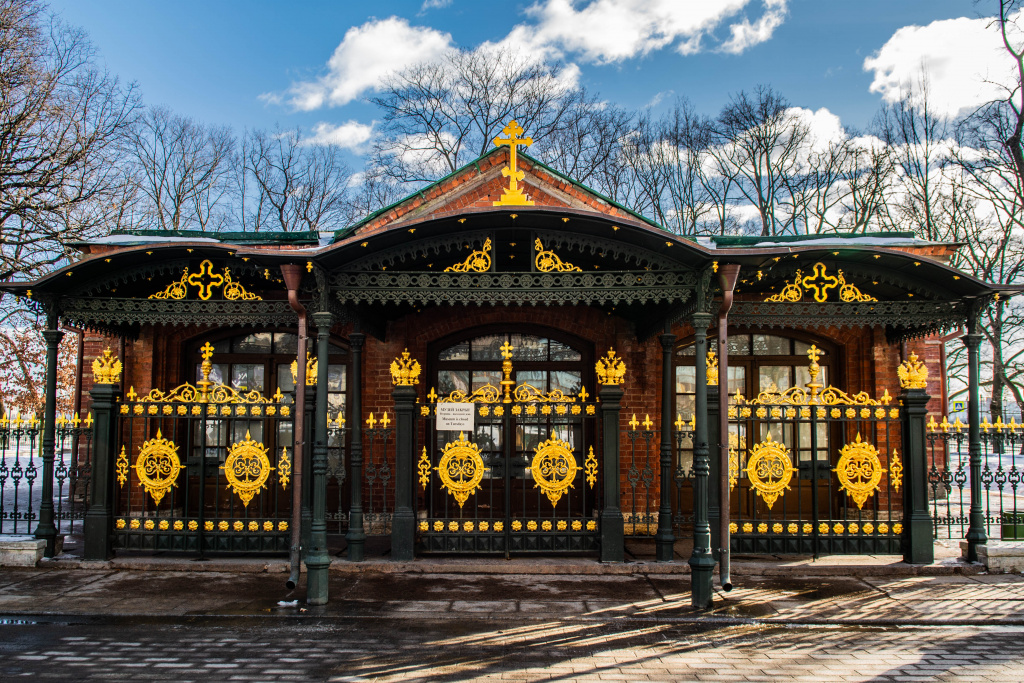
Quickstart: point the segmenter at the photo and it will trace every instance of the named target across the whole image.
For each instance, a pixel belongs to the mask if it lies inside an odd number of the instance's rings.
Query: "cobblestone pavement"
[[[348,623],[244,618],[235,620],[186,620],[179,623],[130,619],[115,622],[7,623],[0,625],[0,680],[151,681],[461,681],[476,680],[851,681],[1020,681],[1024,668],[1020,627],[808,627],[752,625],[704,627],[693,624],[640,623],[628,618],[604,622],[460,620],[401,619],[359,620]]]

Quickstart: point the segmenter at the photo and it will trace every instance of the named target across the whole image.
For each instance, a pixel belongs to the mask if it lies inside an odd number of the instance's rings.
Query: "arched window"
[[[259,391],[264,397],[272,397],[279,387],[286,403],[293,403],[295,388],[291,367],[296,358],[298,343],[297,333],[284,331],[264,331],[242,334],[199,337],[189,345],[190,382],[202,379],[202,362],[201,349],[208,341],[213,348],[210,380],[230,386],[241,392]],[[206,457],[224,460],[228,444],[244,439],[247,429],[253,439],[273,446],[291,444],[291,423],[278,423],[278,435],[264,435],[262,420],[227,420],[211,420],[207,422]],[[332,418],[346,408],[348,350],[337,344],[331,344],[328,362],[328,411]],[[315,343],[309,343],[308,348],[315,353]]]

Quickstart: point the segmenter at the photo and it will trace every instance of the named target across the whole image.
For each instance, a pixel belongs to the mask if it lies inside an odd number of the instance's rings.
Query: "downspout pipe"
[[[719,475],[720,525],[719,574],[722,590],[727,592],[732,590],[730,568],[730,515],[731,511],[729,477],[729,419],[728,412],[729,390],[728,339],[728,314],[733,304],[735,290],[741,266],[737,264],[726,264],[719,267],[718,274],[722,292],[722,301],[718,315],[718,331],[717,340],[719,364],[719,383],[720,399],[719,420]]]
[[[281,270],[288,292],[288,303],[298,316],[297,375],[295,383],[295,398],[293,430],[294,441],[293,446],[292,516],[291,523],[290,572],[285,586],[290,590],[297,586],[301,570],[301,515],[303,480],[304,427],[306,372],[306,358],[308,339],[306,308],[299,302],[298,291],[301,285],[303,266],[296,264],[282,264]]]

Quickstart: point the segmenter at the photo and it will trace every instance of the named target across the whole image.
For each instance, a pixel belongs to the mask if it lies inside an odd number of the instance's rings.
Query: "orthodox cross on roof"
[[[533,142],[532,138],[524,138],[520,137],[525,130],[513,119],[501,132],[507,137],[496,137],[493,143],[497,146],[507,145],[510,150],[510,164],[502,169],[502,175],[509,178],[509,186],[505,190],[501,198],[493,203],[494,206],[531,206],[535,203],[528,198],[518,186],[518,182],[524,179],[525,173],[517,169],[517,145],[530,146]]]

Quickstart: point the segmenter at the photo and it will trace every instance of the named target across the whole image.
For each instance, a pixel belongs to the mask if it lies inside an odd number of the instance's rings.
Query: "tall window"
[[[298,339],[294,332],[255,332],[236,336],[198,340],[192,345],[190,357],[196,381],[202,378],[200,349],[208,340],[213,348],[211,381],[228,385],[240,392],[256,391],[269,398],[280,388],[285,403],[294,403],[295,384],[292,376],[291,365],[296,359]],[[262,420],[232,419],[228,420],[208,420],[206,430],[206,457],[223,461],[230,444],[244,439],[247,430],[253,439],[268,445],[292,445],[292,428],[290,423],[280,422],[269,443],[264,434]],[[344,411],[346,404],[348,351],[340,346],[331,343],[328,364],[328,410],[331,418]],[[310,350],[315,352],[315,346],[309,345]]]

